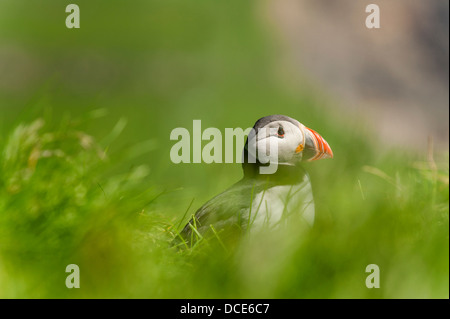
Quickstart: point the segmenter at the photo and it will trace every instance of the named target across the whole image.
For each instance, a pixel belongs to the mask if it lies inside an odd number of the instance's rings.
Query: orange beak
[[[315,153],[312,157],[308,159],[308,161],[319,160],[317,159],[333,158],[333,153],[329,145],[322,136],[313,130],[307,127],[305,127],[313,144],[314,144]]]

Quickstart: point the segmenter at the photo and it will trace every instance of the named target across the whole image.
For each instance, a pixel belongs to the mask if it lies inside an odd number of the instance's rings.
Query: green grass
[[[342,102],[309,85],[306,78],[286,89],[279,58],[286,55],[258,12],[257,1],[196,2],[188,5],[183,1],[110,1],[106,8],[102,1],[77,1],[82,15],[81,29],[68,31],[64,26],[64,5],[55,0],[37,4],[20,0],[5,0],[0,3],[0,40],[8,50],[0,52],[8,59],[9,72],[2,72],[0,84],[0,298],[396,298],[449,298],[449,183],[448,150],[422,148],[416,151],[390,147],[376,139],[376,129],[339,106]],[[196,247],[181,250],[170,246],[174,236],[203,203],[238,180],[242,174],[240,164],[174,164],[170,162],[170,131],[177,127],[191,128],[193,119],[201,119],[203,128],[249,127],[261,116],[280,113],[291,116],[320,133],[330,143],[335,159],[309,163],[306,167],[311,176],[316,206],[316,221],[312,230],[291,228],[283,232],[245,238],[235,251],[223,248],[218,241],[205,239]],[[80,266],[81,289],[65,288],[66,266],[73,263]],[[381,289],[367,289],[365,267],[373,263],[380,267]]]
[[[183,211],[176,211],[160,199],[176,200],[181,190],[166,190],[156,187],[145,164],[117,173],[113,166],[133,159],[125,157],[127,150],[115,155],[108,154],[107,147],[79,129],[71,120],[53,128],[43,119],[17,126],[1,143],[0,240],[1,263],[0,274],[1,297],[68,297],[225,298],[363,298],[448,297],[448,167],[442,169],[431,159],[420,161],[387,152],[370,166],[348,167],[347,160],[339,159],[309,164],[316,196],[317,216],[313,229],[289,229],[284,232],[246,238],[234,253],[212,246],[204,239],[192,247],[181,250],[169,246],[176,229],[182,226]],[[72,263],[80,265],[82,288],[69,290],[65,286],[65,266]],[[381,289],[365,288],[365,266],[376,263],[381,270]],[[187,210],[193,213],[197,203]]]

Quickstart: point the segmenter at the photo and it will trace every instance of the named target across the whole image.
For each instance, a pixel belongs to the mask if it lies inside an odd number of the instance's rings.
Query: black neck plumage
[[[287,184],[296,184],[302,181],[307,173],[303,167],[299,165],[291,165],[281,164],[277,165],[277,169],[275,173],[271,174],[261,174],[260,168],[267,165],[258,162],[252,163],[244,162],[242,165],[245,179],[250,179],[267,180],[275,183],[280,185]]]

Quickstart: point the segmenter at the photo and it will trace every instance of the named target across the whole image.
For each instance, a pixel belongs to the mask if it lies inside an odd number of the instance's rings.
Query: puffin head
[[[254,124],[253,128],[249,134],[244,148],[243,159],[243,163],[244,173],[252,163],[254,168],[259,166],[261,174],[270,174],[276,172],[278,165],[295,166],[304,161],[311,161],[333,157],[333,153],[327,142],[315,131],[305,126],[295,119],[282,115],[270,115],[260,119]]]

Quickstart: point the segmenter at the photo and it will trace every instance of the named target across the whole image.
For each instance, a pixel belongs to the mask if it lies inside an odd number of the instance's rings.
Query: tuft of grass
[[[76,263],[82,270],[84,291],[90,291],[90,296],[105,292],[105,285],[125,286],[120,270],[129,267],[131,260],[125,258],[134,244],[130,239],[136,236],[137,230],[131,226],[141,218],[140,214],[158,194],[142,182],[149,175],[149,169],[144,165],[133,167],[121,174],[112,175],[108,172],[113,165],[105,149],[92,137],[71,124],[58,130],[51,130],[43,119],[38,119],[31,123],[18,125],[0,147],[0,251],[2,268],[8,276],[0,291],[1,297],[57,297],[84,296],[84,294],[68,290],[64,283],[66,265]],[[110,136],[116,135],[117,125]],[[17,285],[16,282],[26,282],[26,285]]]

